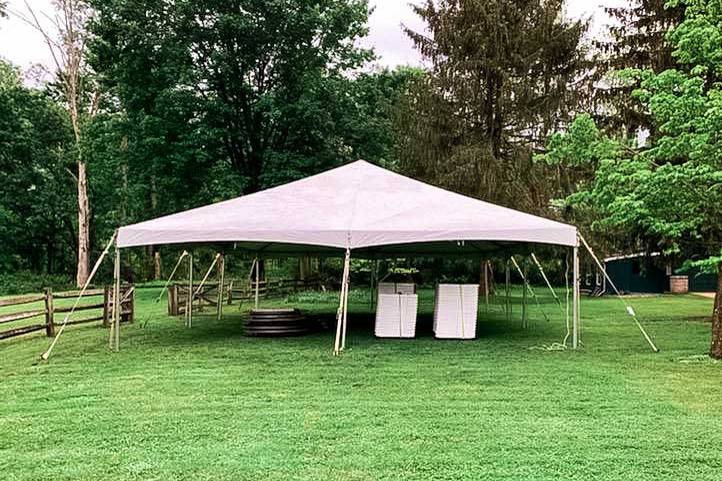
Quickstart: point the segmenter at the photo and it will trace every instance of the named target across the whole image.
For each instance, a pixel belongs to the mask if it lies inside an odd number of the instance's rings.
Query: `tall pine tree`
[[[628,80],[616,77],[614,73],[628,68],[641,69],[648,69],[658,73],[676,66],[672,53],[674,48],[666,34],[684,20],[684,7],[679,5],[668,5],[668,0],[633,0],[627,5],[619,7],[611,7],[604,9],[612,20],[608,30],[608,38],[594,42],[600,54],[600,63],[598,73],[605,78],[598,85],[595,97],[597,102],[596,110],[603,126],[616,133],[634,136],[640,130],[648,131],[654,137],[656,130],[648,112],[631,94],[636,85]]]
[[[427,22],[429,35],[407,29],[407,33],[431,66],[430,72],[419,82],[398,116],[401,166],[412,175],[467,194],[508,205],[536,210],[546,204],[543,182],[539,182],[540,168],[531,163],[531,154],[552,130],[566,122],[569,112],[577,104],[575,82],[584,82],[585,59],[580,40],[586,28],[584,23],[564,19],[562,0],[443,0],[436,2],[430,0],[413,8]]]

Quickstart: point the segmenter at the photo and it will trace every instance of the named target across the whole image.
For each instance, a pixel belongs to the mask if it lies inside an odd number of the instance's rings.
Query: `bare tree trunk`
[[[311,271],[311,266],[310,257],[306,256],[302,256],[304,257],[299,258],[299,279],[304,280],[309,279]]]
[[[149,251],[152,255],[152,266],[153,280],[159,280],[161,277],[161,265],[160,252],[157,246],[151,246]],[[150,196],[151,210],[154,216],[157,216],[158,197],[156,180],[154,176],[151,176],[150,183]]]
[[[712,335],[710,351],[710,357],[717,359],[722,359],[722,262],[718,267],[717,290],[714,303],[714,308],[712,318]]]
[[[76,278],[76,283],[78,287],[82,287],[85,283],[89,274],[90,236],[89,231],[89,220],[90,216],[87,189],[87,182],[86,165],[80,158],[78,161],[78,175],[77,179],[78,197],[78,258]]]
[[[29,15],[18,14],[19,18],[38,30],[44,38],[58,73],[59,85],[64,96],[74,135],[77,160],[78,233],[76,282],[79,288],[86,282],[89,274],[90,237],[89,231],[90,211],[87,187],[87,172],[81,149],[82,132],[86,121],[94,117],[99,107],[100,94],[97,89],[87,102],[86,94],[92,92],[98,85],[92,82],[90,86],[81,80],[86,71],[85,60],[85,49],[87,38],[86,26],[92,15],[91,7],[83,0],[54,0],[53,5],[56,11],[54,16],[43,16],[53,23],[54,32],[44,26],[29,3],[25,2]]]
[[[157,247],[154,253],[154,269],[153,273],[154,277],[154,280],[158,280],[161,279],[161,256],[160,251]]]

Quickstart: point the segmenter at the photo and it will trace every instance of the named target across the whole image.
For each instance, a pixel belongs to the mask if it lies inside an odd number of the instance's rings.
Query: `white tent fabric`
[[[283,246],[286,250],[307,248],[313,246],[335,250],[346,248],[371,251],[382,246],[418,246],[420,252],[446,252],[474,241],[519,242],[577,246],[577,233],[575,227],[481,201],[428,185],[360,160],[304,179],[249,195],[119,228],[117,247],[169,244],[235,242],[252,250],[272,250],[272,246]]]

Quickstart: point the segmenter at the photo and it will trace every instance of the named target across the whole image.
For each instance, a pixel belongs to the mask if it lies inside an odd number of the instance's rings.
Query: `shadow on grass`
[[[317,326],[317,330],[307,335],[271,338],[247,337],[243,335],[243,324],[247,314],[237,313],[225,314],[222,320],[217,320],[214,314],[195,314],[191,329],[185,327],[183,318],[160,317],[150,322],[147,327],[139,329],[133,335],[153,337],[155,342],[161,343],[168,347],[177,346],[187,346],[220,345],[235,342],[246,345],[250,343],[284,344],[291,346],[308,343],[309,347],[332,343],[335,332],[335,312],[312,312],[308,314]],[[476,339],[468,342],[491,340],[497,342],[511,342],[521,339],[533,339],[546,342],[558,334],[559,325],[537,320],[530,321],[531,328],[522,330],[518,319],[507,320],[503,314],[494,312],[487,313],[481,312],[477,324]],[[385,343],[402,342],[407,343],[433,341],[433,315],[429,313],[422,313],[418,315],[416,338],[403,340],[395,339],[379,339],[374,336],[374,314],[366,312],[349,312],[348,339],[365,344],[381,341]]]

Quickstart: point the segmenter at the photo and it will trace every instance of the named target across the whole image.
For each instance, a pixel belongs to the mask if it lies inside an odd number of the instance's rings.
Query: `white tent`
[[[342,349],[345,336],[346,298],[348,291],[348,264],[350,256],[377,257],[401,255],[481,255],[493,250],[512,249],[521,243],[531,243],[567,246],[574,248],[574,327],[577,327],[578,295],[577,229],[572,226],[481,201],[425,184],[363,161],[358,161],[311,177],[249,195],[120,228],[117,238],[117,248],[148,245],[232,242],[239,248],[266,256],[302,254],[324,255],[345,252],[345,269],[339,313],[339,327],[337,331],[336,350]]]

